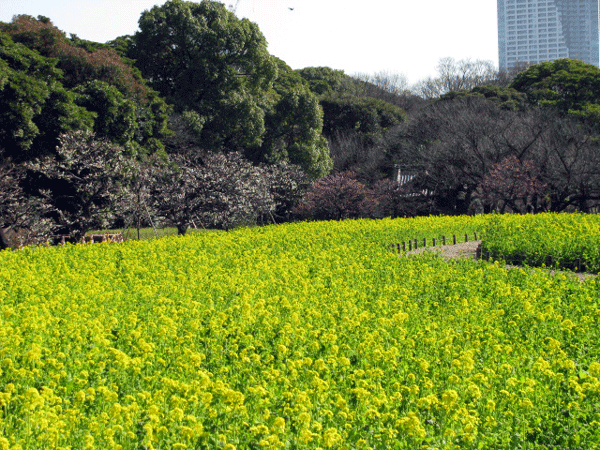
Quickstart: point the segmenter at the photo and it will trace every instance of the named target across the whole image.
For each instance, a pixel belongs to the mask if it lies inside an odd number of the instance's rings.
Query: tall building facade
[[[498,14],[499,68],[505,71],[521,63],[532,64],[562,58],[576,59],[600,67],[599,27],[600,0],[497,0]]]

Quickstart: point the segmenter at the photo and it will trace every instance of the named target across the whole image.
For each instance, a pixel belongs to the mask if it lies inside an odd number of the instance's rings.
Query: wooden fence
[[[101,234],[94,234],[86,235],[80,239],[79,243],[91,243],[114,242],[124,242],[124,238],[123,233],[105,233]],[[71,242],[69,236],[65,235],[60,235],[54,237],[56,243],[62,245],[66,245],[67,242]]]
[[[543,266],[549,268],[569,270],[576,272],[589,272],[582,261],[579,257],[569,262],[559,261],[552,255],[547,255],[534,261],[528,255],[514,255],[507,257],[503,254],[495,255],[488,251],[477,248],[476,259],[488,261],[493,260],[501,261],[508,265],[529,265],[538,267]],[[464,234],[464,241],[454,235],[448,240],[445,235],[440,239],[432,238],[429,242],[427,238],[419,239],[415,239],[398,243],[392,245],[392,249],[400,253],[428,247],[428,242],[430,247],[453,245],[470,241],[470,235]],[[479,239],[478,235],[475,231],[472,238],[476,241]]]
[[[394,244],[391,246],[398,252],[403,252],[415,250],[419,248],[426,248],[428,243],[427,237],[422,239],[416,239]],[[442,246],[449,245],[455,245],[459,243],[469,242],[470,238],[468,234],[465,233],[463,242],[459,242],[459,238],[454,234],[451,239],[447,239],[446,236],[442,236],[441,239],[432,238],[430,242],[431,242],[431,247],[435,247],[441,244]],[[476,232],[473,235],[475,241],[479,240]]]

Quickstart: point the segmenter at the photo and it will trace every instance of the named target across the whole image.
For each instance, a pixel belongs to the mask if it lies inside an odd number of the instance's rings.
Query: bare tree
[[[42,198],[29,195],[22,188],[25,178],[25,166],[16,164],[9,158],[4,158],[0,150],[0,250],[8,248],[42,243],[46,241],[53,232],[54,224],[46,215],[52,210],[51,206]]]
[[[178,229],[178,234],[185,234],[190,225],[197,222],[204,227],[228,229],[241,224],[255,224],[259,218],[272,212],[275,208],[275,202],[269,188],[269,182],[265,173],[245,159],[237,151],[226,154],[190,152],[170,155],[175,164],[168,167],[154,167],[153,182],[151,194],[155,211]]]
[[[386,71],[381,71],[373,74],[362,73],[358,73],[352,76],[354,81],[355,95],[362,96],[368,96],[385,100],[391,95],[396,96],[401,96],[408,92],[409,88],[407,77],[403,74]]]
[[[78,240],[92,227],[105,227],[111,224],[115,212],[120,206],[120,202],[126,191],[133,168],[131,160],[125,156],[123,148],[104,140],[96,139],[95,135],[88,131],[74,131],[59,136],[60,145],[56,148],[55,155],[42,158],[27,164],[27,169],[33,174],[32,179],[38,190],[38,194],[44,197],[52,206],[61,233],[70,235],[73,240]]]
[[[343,172],[327,176],[314,182],[294,212],[302,217],[320,220],[340,220],[344,219],[370,217],[377,208],[377,204],[373,192],[357,180],[354,172]]]
[[[525,213],[530,209],[533,211],[537,209],[537,198],[542,197],[548,186],[538,179],[536,166],[533,160],[520,161],[516,156],[512,155],[505,158],[499,163],[494,165],[484,176],[482,181],[477,188],[477,197],[482,201],[484,206],[488,206],[492,210],[502,213],[507,211]]]
[[[513,154],[520,160],[535,159],[543,143],[543,138],[554,125],[555,119],[547,116],[547,112],[541,109],[532,109],[524,112],[506,109],[479,96],[466,97],[437,101],[425,108],[408,122],[399,133],[401,140],[395,151],[395,159],[403,164],[416,165],[424,168],[417,181],[426,189],[435,193],[438,207],[446,213],[467,213],[472,194],[492,167]]]
[[[353,83],[354,95],[359,96],[365,96],[380,99],[399,107],[409,114],[415,111],[423,104],[423,99],[412,92],[407,79],[404,74],[385,71],[381,71],[373,74],[358,73],[350,77]]]
[[[505,71],[501,70],[498,71],[496,80],[492,83],[501,87],[509,87],[515,79],[517,75],[526,69],[534,63],[522,62],[518,62],[510,67]]]
[[[597,130],[577,120],[565,116],[550,108],[540,107],[521,109],[509,109],[480,96],[465,96],[439,100],[431,104],[401,127],[398,133],[399,140],[394,148],[394,159],[399,163],[422,167],[423,169],[415,181],[428,190],[434,192],[438,208],[445,213],[467,213],[474,193],[491,171],[506,158],[514,157],[522,164],[533,160],[536,176],[548,189],[549,203],[547,207],[554,211],[560,211],[570,208],[586,211],[600,201],[600,143]],[[515,177],[518,171],[524,169],[517,167],[504,167],[504,177]],[[535,206],[540,202],[532,199],[531,204]]]
[[[430,77],[420,81],[414,86],[413,91],[417,94],[424,98],[429,99],[437,98],[446,93],[453,91],[464,90],[468,90],[474,87],[489,84],[493,84],[498,77],[498,72],[492,61],[464,59],[457,61],[450,57],[446,57],[440,59],[436,68],[438,75],[436,78]]]
[[[547,184],[550,198],[550,210],[555,211],[561,211],[571,208],[586,212],[600,203],[600,143],[597,130],[591,126],[574,119],[562,116],[554,112],[547,112],[548,119],[552,124],[547,133],[542,136],[542,144],[536,151],[535,158],[540,180]]]
[[[385,140],[382,134],[374,135],[367,135],[359,133],[353,130],[337,130],[329,140],[330,153],[333,161],[333,173],[348,172],[354,172],[361,181],[372,184],[383,176],[382,170],[386,163],[385,156]]]

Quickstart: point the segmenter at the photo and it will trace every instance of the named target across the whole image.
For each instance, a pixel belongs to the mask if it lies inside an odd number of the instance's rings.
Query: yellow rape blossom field
[[[595,277],[582,282],[568,274],[552,274],[536,269],[507,269],[501,264],[458,259],[449,261],[435,254],[400,256],[389,245],[408,239],[470,233],[484,229],[488,216],[301,223],[166,238],[152,241],[26,249],[0,253],[0,450],[70,449],[600,449],[600,399],[599,286]]]
[[[576,268],[595,273],[600,273],[600,216],[585,214],[540,214],[538,215],[506,215],[488,216],[488,223],[482,227],[481,231],[485,236],[484,250],[497,257],[503,255],[506,259],[518,261],[533,266],[541,266],[546,264],[548,255],[553,257],[550,263],[553,267],[574,269]]]

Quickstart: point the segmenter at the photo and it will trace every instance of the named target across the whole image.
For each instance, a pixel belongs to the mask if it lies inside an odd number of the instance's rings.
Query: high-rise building
[[[498,14],[499,68],[505,71],[520,63],[531,64],[562,58],[577,59],[596,66],[600,65],[599,28],[599,8],[600,0],[497,0]]]

